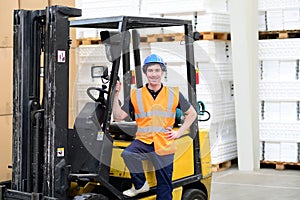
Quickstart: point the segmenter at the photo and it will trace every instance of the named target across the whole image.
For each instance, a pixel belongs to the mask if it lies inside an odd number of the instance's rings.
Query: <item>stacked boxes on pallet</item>
[[[105,17],[112,16],[118,16],[123,15],[136,16],[140,14],[140,0],[113,0],[109,1],[105,0],[76,0],[76,7],[82,9],[82,19],[89,18]],[[77,28],[77,38],[99,38],[99,31],[102,31],[98,29],[86,28]]]
[[[205,32],[224,32],[229,33],[230,31],[230,21],[229,16],[227,12],[216,12],[208,11],[201,14],[199,14],[197,18],[198,22],[197,27],[196,27],[198,31]]]
[[[209,128],[210,136],[211,148],[212,164],[219,164],[233,159],[237,157],[237,150],[235,122],[235,118],[233,84],[233,77],[231,59],[231,46],[230,41],[221,41],[215,40],[211,41],[207,40],[201,40],[196,42],[195,43],[195,61],[200,73],[200,83],[197,87],[198,95],[198,99],[204,102],[207,110],[211,112],[211,120],[208,122],[200,122],[200,127],[206,126]]]
[[[299,162],[300,126],[300,91],[299,70],[300,48],[300,38],[290,38],[286,39],[259,40],[260,75],[259,96],[261,104],[260,121],[260,139],[262,144],[261,147],[261,160],[285,162]]]
[[[140,7],[141,13],[142,15],[159,16],[184,16],[195,15],[195,13],[200,15],[204,13],[205,12],[209,12],[224,13],[228,11],[228,0],[213,0],[215,1],[207,0],[184,0],[186,1],[178,0],[163,0],[165,1],[157,0],[141,0],[140,3]]]
[[[82,18],[91,18],[126,15],[133,16],[143,16],[162,17],[187,19],[194,20],[195,16],[199,17],[197,27],[199,31],[214,31],[227,32],[228,23],[229,19],[227,11],[228,4],[227,0],[216,0],[212,1],[208,0],[188,0],[184,1],[180,0],[129,0],[125,1],[121,0],[113,0],[109,1],[103,0],[76,0],[76,7],[82,9]],[[82,38],[99,37],[99,29],[77,29],[77,38]],[[169,29],[172,33],[177,32],[182,32],[181,29],[172,28],[170,29],[166,28],[165,30],[157,29],[157,32],[151,32],[152,34],[159,33],[168,33]],[[140,35],[147,35],[148,33],[143,30]],[[226,19],[224,22],[223,18],[224,14]]]
[[[201,32],[229,32],[229,25],[228,4],[227,0],[216,0],[212,1],[208,0],[189,0],[185,1],[177,0],[167,0],[163,1],[157,0],[141,0],[141,14],[146,15],[170,18],[174,18],[192,20],[195,25],[195,29]],[[170,28],[164,28],[163,31],[160,28],[158,33],[166,33],[183,32],[183,30],[175,27]],[[143,32],[140,34],[147,34],[147,32]]]
[[[141,0],[141,13],[145,15],[152,15],[150,16],[157,15],[173,14],[182,13],[189,13],[192,11],[203,10],[205,0],[187,0],[183,1],[177,0],[163,0],[165,1],[157,0]]]
[[[286,162],[291,162],[296,163],[300,161],[300,156],[299,152],[300,146],[300,91],[299,70],[300,48],[300,38],[287,38],[283,39],[260,40],[259,44],[260,76],[259,90],[260,108],[260,123],[259,127],[260,133],[261,148],[260,159],[263,161]],[[300,0],[260,0],[259,3],[260,15],[260,31],[287,31],[291,30],[299,32],[300,24]]]
[[[300,25],[300,1],[298,0],[260,0],[258,1],[259,13],[259,30],[262,31],[273,31],[288,30],[292,30],[299,29]]]

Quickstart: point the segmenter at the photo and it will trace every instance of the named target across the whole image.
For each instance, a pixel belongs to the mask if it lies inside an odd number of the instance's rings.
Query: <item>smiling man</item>
[[[135,140],[123,151],[122,156],[129,170],[133,184],[133,187],[123,192],[124,195],[131,197],[135,196],[140,193],[147,192],[149,188],[143,169],[142,160],[150,160],[155,168],[157,184],[157,200],[171,200],[173,187],[172,182],[173,165],[175,149],[174,139],[181,137],[194,121],[197,116],[195,109],[191,105],[179,91],[178,87],[168,87],[163,85],[161,81],[166,70],[166,66],[162,58],[156,54],[152,54],[145,59],[143,67],[143,71],[147,78],[148,82],[145,86],[139,89],[132,89],[130,97],[121,108],[119,104],[119,97],[121,86],[120,82],[117,83],[113,107],[114,121],[120,121],[129,116],[135,119],[137,126],[137,130]],[[176,108],[180,108],[185,114],[185,120],[181,127],[177,130],[173,130],[173,126],[175,121]]]

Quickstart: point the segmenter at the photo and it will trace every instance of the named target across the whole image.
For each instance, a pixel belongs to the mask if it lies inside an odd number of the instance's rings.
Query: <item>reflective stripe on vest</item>
[[[151,127],[147,126],[148,127],[138,127],[137,133],[138,132],[145,132],[143,133],[148,132],[152,132],[150,133],[155,132],[165,132],[166,129],[162,127],[158,127],[152,126]]]
[[[157,116],[166,117],[170,118],[175,117],[176,111],[174,112],[172,112],[172,108],[175,96],[175,92],[176,88],[167,88],[169,89],[168,96],[168,105],[167,112],[165,111],[160,111],[156,110],[145,112],[142,99],[142,91],[141,89],[136,91],[136,95],[138,107],[140,111],[140,113],[136,114],[135,115],[136,118],[144,118],[148,116]]]

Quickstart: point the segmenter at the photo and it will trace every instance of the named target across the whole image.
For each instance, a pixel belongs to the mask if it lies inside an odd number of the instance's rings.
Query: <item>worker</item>
[[[137,194],[149,191],[149,185],[146,179],[142,164],[142,160],[150,160],[155,168],[155,172],[157,184],[157,200],[171,200],[173,191],[172,180],[173,166],[175,147],[174,139],[181,137],[194,121],[197,116],[195,109],[182,94],[177,87],[172,88],[163,85],[161,80],[166,70],[166,65],[162,58],[156,54],[152,54],[144,60],[142,68],[143,72],[147,76],[148,83],[140,89],[132,89],[130,96],[124,103],[122,107],[118,101],[121,87],[121,82],[117,82],[113,105],[113,116],[115,121],[120,121],[126,119],[132,112],[137,125],[137,130],[135,140],[123,151],[122,156],[127,167],[128,167],[133,184],[132,188],[124,191],[123,194],[130,197],[136,196]],[[179,130],[174,130],[173,127],[175,120],[176,108],[179,107],[185,114],[185,119]]]

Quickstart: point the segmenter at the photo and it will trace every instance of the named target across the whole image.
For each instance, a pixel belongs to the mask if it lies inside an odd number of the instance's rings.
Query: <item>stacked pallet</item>
[[[211,120],[208,122],[200,123],[201,127],[205,126],[209,128],[210,136],[211,148],[212,164],[216,165],[235,159],[237,156],[237,146],[235,121],[233,77],[231,59],[231,45],[230,41],[212,40],[214,41],[202,40],[195,42],[195,60],[200,73],[200,83],[197,87],[198,95],[198,100],[202,101],[206,104],[206,108],[211,114]]]
[[[300,50],[300,29],[300,1],[288,0],[278,0],[276,1],[262,0],[259,3],[260,9],[264,11],[265,24],[261,27],[263,31],[273,30],[269,32],[261,32],[259,43],[259,50],[258,54],[260,62],[260,79],[259,88],[260,110],[260,122],[259,129],[260,133],[261,149],[260,158],[263,163],[272,164],[276,164],[276,169],[282,169],[287,165],[298,165],[300,161],[300,92],[299,70]]]
[[[95,18],[113,16],[119,16],[124,15],[135,16],[140,15],[140,0],[113,0],[109,1],[105,0],[76,0],[76,7],[82,9],[82,19],[91,18]],[[82,38],[98,38],[100,35],[100,29],[92,28],[77,28],[76,35],[77,39]]]
[[[300,1],[298,0],[260,0],[258,1],[259,13],[259,30],[261,31],[265,31],[290,30],[299,29],[300,25]]]
[[[162,1],[158,0],[127,0],[129,1],[115,0],[108,1],[102,0],[76,0],[76,7],[82,9],[82,18],[91,18],[115,16],[125,15],[130,16],[142,16],[161,17],[185,19],[192,20],[196,27],[196,29],[202,32],[212,31],[216,32],[229,32],[228,0],[216,0],[212,1],[208,0],[188,0],[184,1],[178,0],[166,0]],[[81,28],[76,30],[77,38],[95,38],[99,37],[99,29],[88,28],[88,29]],[[146,30],[142,30],[140,34],[144,36],[151,34],[174,33],[183,32],[183,30],[175,27],[170,28],[163,28],[165,29],[158,28],[154,31],[149,32]]]
[[[300,38],[288,38],[285,39],[259,40],[259,47],[260,71],[259,98],[261,103],[260,124],[261,156],[261,160],[267,161],[290,162],[299,162],[300,125],[300,91],[299,70],[300,48]]]

